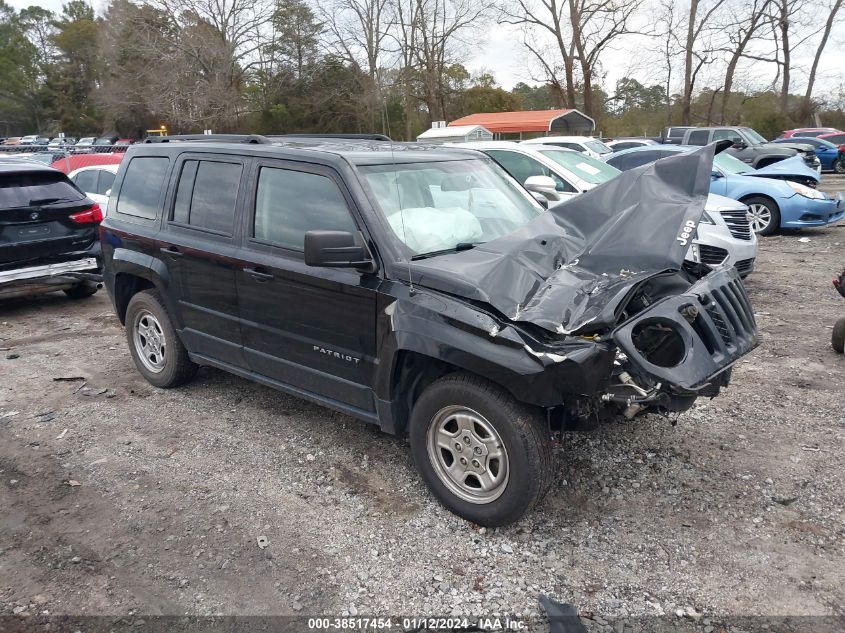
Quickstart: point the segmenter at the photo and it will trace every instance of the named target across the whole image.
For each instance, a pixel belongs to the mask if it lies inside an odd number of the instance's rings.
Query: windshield
[[[621,172],[612,166],[580,153],[556,149],[544,149],[539,149],[544,155],[571,172],[583,180],[592,184],[601,184],[617,176]]]
[[[748,139],[754,144],[758,144],[767,143],[768,141],[757,132],[751,128],[743,127],[745,128],[740,128]]]
[[[373,198],[399,240],[417,256],[455,251],[507,235],[539,215],[543,209],[501,169],[490,160],[455,161],[359,166]]]
[[[717,154],[714,158],[714,165],[722,171],[728,174],[736,175],[749,174],[755,170],[735,157],[724,152]]]
[[[613,150],[603,142],[596,140],[591,140],[583,143],[585,147],[599,154],[603,154],[612,153]]]

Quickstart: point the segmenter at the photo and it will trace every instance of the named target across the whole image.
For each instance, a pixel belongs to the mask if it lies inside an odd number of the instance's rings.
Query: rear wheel
[[[840,318],[835,324],[832,332],[831,343],[833,349],[837,352],[841,353],[845,352],[845,318]]]
[[[62,291],[71,299],[81,299],[89,297],[95,294],[98,290],[98,286],[96,283],[88,281],[83,281]]]
[[[429,488],[447,509],[466,519],[484,526],[500,526],[516,521],[541,500],[549,486],[552,474],[551,448],[544,418],[538,410],[520,403],[500,387],[476,376],[459,373],[441,378],[426,389],[415,405],[410,418],[410,444],[415,464]]]
[[[132,356],[138,370],[146,380],[155,386],[163,388],[175,387],[190,380],[196,372],[198,366],[189,359],[187,351],[175,332],[168,314],[157,291],[153,290],[146,290],[133,295],[127,308],[125,323],[127,339]]]
[[[834,172],[838,174],[845,174],[845,156],[841,156],[834,162],[833,167]]]
[[[742,201],[749,207],[748,215],[749,223],[752,230],[761,235],[770,235],[776,232],[780,226],[780,214],[778,206],[773,200],[763,197],[752,197]]]

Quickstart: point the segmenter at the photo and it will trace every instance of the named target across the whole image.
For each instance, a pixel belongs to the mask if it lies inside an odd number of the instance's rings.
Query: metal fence
[[[18,161],[37,162],[51,166],[67,174],[83,167],[110,164],[120,163],[129,145],[85,145],[81,146],[21,145],[6,145],[0,144],[0,161]]]

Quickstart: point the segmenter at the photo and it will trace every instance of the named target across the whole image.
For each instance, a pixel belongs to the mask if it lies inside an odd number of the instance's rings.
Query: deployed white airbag
[[[451,207],[439,209],[431,207],[416,207],[393,213],[388,219],[392,229],[405,244],[416,253],[425,253],[454,248],[456,244],[463,242],[470,243],[482,241],[483,231],[478,219],[471,213],[459,207]]]

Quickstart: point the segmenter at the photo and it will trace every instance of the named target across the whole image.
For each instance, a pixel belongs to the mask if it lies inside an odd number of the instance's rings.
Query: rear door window
[[[135,157],[130,162],[125,173],[116,206],[116,213],[151,220],[157,218],[158,206],[169,161],[167,157]]]
[[[172,214],[172,221],[230,236],[233,232],[236,205],[243,168],[240,163],[206,160],[186,160],[182,167]]]
[[[95,192],[97,179],[98,170],[86,170],[76,174],[72,179],[76,186],[84,192],[90,193]]]
[[[713,141],[724,140],[729,140],[735,143],[739,143],[743,140],[737,131],[729,129],[719,129],[714,132],[713,137]]]
[[[312,230],[335,230],[355,233],[357,229],[344,196],[331,178],[318,174],[265,166],[259,170],[256,196],[253,234],[255,238],[295,251],[303,251],[305,233]]]
[[[99,176],[96,189],[94,192],[100,195],[107,195],[112,187],[115,178],[115,174],[109,171],[103,170],[99,170]]]
[[[689,133],[688,138],[686,144],[691,145],[697,145],[702,146],[707,144],[709,139],[710,131],[708,130],[694,130]]]
[[[63,173],[51,171],[32,171],[28,172],[6,173],[0,174],[0,208],[9,208],[29,206],[31,204],[46,204],[52,202],[73,202],[81,200],[85,197],[71,182]]]

